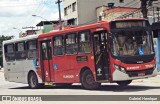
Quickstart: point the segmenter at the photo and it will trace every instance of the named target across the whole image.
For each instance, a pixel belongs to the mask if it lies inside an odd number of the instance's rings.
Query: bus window
[[[18,42],[20,43],[16,43],[16,58],[17,60],[22,59],[26,59],[26,55],[25,46],[25,42]]]
[[[149,31],[143,31],[139,30],[141,31],[126,31],[114,33],[112,34],[113,36],[113,44],[112,44],[113,46],[112,51],[113,55],[118,56],[124,56],[129,55],[127,56],[143,55],[153,54],[153,49],[151,40],[152,38],[150,36],[151,33],[147,32]]]
[[[3,46],[5,47],[5,55],[6,61],[11,61],[15,60],[14,46],[14,44],[11,44]]]
[[[78,36],[74,33],[66,35],[66,54],[68,55],[77,54],[78,50],[77,37]]]
[[[79,41],[80,45],[79,43],[80,47],[80,53],[90,53],[91,51],[91,43],[90,32],[88,31],[84,31],[86,32],[81,32],[79,35]]]
[[[37,40],[31,40],[27,42],[28,49],[28,53],[27,56],[28,54],[28,59],[34,59],[38,57],[37,44]]]
[[[28,42],[29,48],[28,46],[29,50],[31,50],[37,49],[37,41],[35,40],[30,41]]]
[[[64,55],[64,41],[63,36],[57,36],[53,38],[54,48],[54,54],[55,56],[59,56]]]
[[[43,60],[49,59],[48,58],[47,45],[46,43],[42,43],[42,50],[43,56],[42,54]]]
[[[51,41],[45,41],[47,42],[43,42],[42,45],[42,56],[43,60],[53,59],[52,58],[52,54]]]

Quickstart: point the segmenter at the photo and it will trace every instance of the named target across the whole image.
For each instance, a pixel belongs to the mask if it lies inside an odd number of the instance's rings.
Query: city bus
[[[101,83],[116,83],[122,87],[126,86],[132,82],[132,80],[153,77],[157,75],[155,53],[153,45],[152,31],[150,25],[148,21],[144,19],[117,19],[119,20],[106,21],[102,21],[92,24],[74,27],[52,32],[41,34],[34,39],[32,38],[26,38],[28,37],[22,39],[5,41],[3,45],[4,60],[5,80],[23,83],[28,83],[31,89],[37,88],[42,85],[71,85],[74,83],[81,83],[83,88],[91,90],[96,89],[100,87]],[[34,57],[30,58],[29,57],[30,50]],[[17,73],[12,73],[12,71],[16,71]],[[23,49],[19,48],[23,46]],[[34,56],[33,53],[32,48],[34,51]],[[23,58],[22,59],[23,54],[25,54]]]
[[[32,35],[34,36],[29,36],[17,39],[8,40],[3,42],[3,58],[4,72],[5,80],[12,82],[23,83],[25,84],[28,83],[29,72],[35,72],[35,73],[37,76],[38,79],[38,74],[36,72],[36,67],[34,63],[34,60],[38,58],[38,48],[37,50],[38,35]],[[39,80],[40,82],[40,79]]]

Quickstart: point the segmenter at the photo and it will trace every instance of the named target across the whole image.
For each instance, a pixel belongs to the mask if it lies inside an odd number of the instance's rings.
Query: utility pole
[[[157,21],[159,21],[160,20],[159,16],[160,18],[160,12],[159,14],[160,10],[158,6],[157,8],[157,12],[158,18],[157,16]]]
[[[158,1],[156,0],[140,0],[141,2],[141,11],[143,15],[144,16],[142,17],[147,19],[147,17],[148,11],[147,6],[152,6],[152,2],[154,1]]]
[[[141,11],[143,15],[144,16],[142,17],[147,19],[147,12],[148,14],[147,5],[147,1],[149,0],[141,0]]]
[[[60,4],[62,1],[61,0],[57,0],[56,4],[58,4],[59,14],[59,22],[60,26],[59,29],[62,30],[62,26],[61,17],[61,13]]]

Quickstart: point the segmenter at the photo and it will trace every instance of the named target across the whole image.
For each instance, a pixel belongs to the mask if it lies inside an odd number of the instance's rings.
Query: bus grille
[[[153,74],[154,69],[152,68],[150,69],[137,71],[126,71],[126,72],[129,76],[130,77],[135,77],[140,76],[149,75]]]

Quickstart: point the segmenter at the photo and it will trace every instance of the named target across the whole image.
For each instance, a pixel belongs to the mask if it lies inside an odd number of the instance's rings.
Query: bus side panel
[[[80,77],[81,79],[80,74],[80,73],[84,67],[86,71],[87,69],[85,68],[89,68],[89,70],[91,70],[95,80],[96,80],[96,73],[94,60],[94,56],[91,54],[93,53],[90,54],[86,55],[88,54],[84,55],[78,55],[81,56],[87,56],[88,57],[88,61],[86,62],[76,62],[77,66],[76,64],[78,70],[77,74],[79,75],[78,78],[79,83],[80,81]]]
[[[5,56],[4,56],[4,51],[3,51],[3,69],[4,69],[4,76],[6,81],[9,81],[9,75],[8,75],[8,71],[7,71],[7,62],[6,62]],[[4,49],[3,49],[4,50]]]
[[[73,57],[74,56],[56,56],[58,57],[53,57],[53,68],[55,71],[55,82],[58,83],[65,83],[72,82],[72,80],[70,79],[72,79],[74,71],[71,67],[72,65],[70,64],[74,64],[74,61],[72,61]],[[68,74],[70,73],[67,72],[73,72],[73,73]]]
[[[26,60],[24,64],[25,65],[23,69],[24,71],[24,83],[27,84],[28,84],[28,76],[30,71],[36,72],[34,73],[37,75],[38,81],[40,83],[42,83],[42,78],[39,77],[36,69],[34,65],[34,64],[33,60]]]
[[[94,64],[94,62],[92,58],[91,59],[92,55],[88,54],[88,55],[85,55],[81,54],[83,55],[78,55],[57,57],[53,58],[53,62],[55,73],[55,83],[79,83],[80,81],[80,72],[82,68],[86,67],[90,68],[90,70],[94,73],[95,73]],[[86,61],[78,62],[77,60],[77,56],[85,56],[85,57],[87,56],[88,60]],[[57,66],[57,71],[56,69]]]
[[[112,58],[111,54],[109,55],[110,57],[110,75],[111,79],[110,79],[112,82],[113,78],[113,72],[115,71],[114,64],[115,59]]]
[[[4,63],[4,71],[5,79],[6,77],[8,81],[13,82],[23,83],[24,79],[23,71],[21,67],[23,65],[22,62],[12,61],[13,62],[8,62]]]

